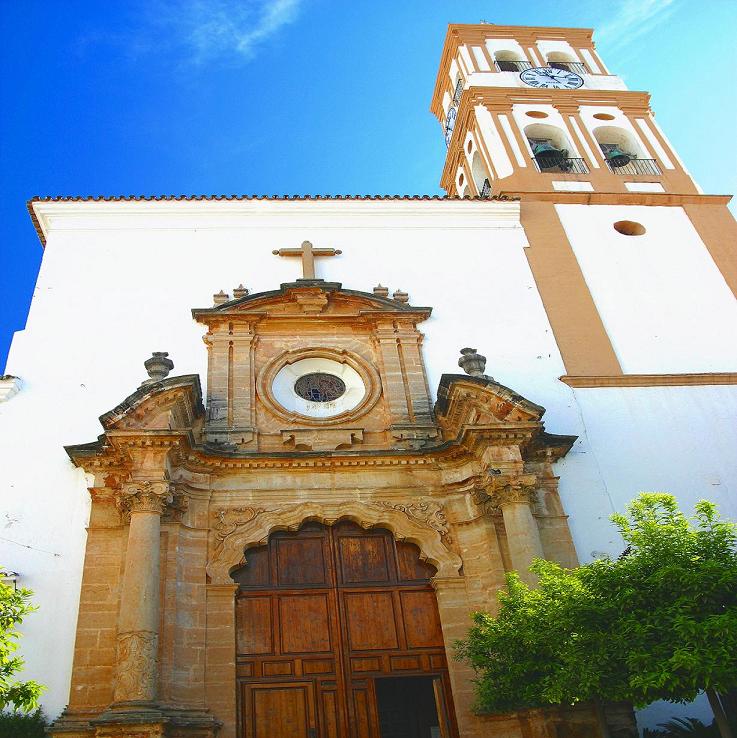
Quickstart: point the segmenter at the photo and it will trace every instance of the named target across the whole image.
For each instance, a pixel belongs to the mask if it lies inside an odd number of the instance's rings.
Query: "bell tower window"
[[[613,173],[623,175],[658,175],[662,174],[657,161],[648,157],[635,137],[627,130],[614,126],[599,126],[593,132],[609,168]]]
[[[502,50],[495,53],[495,65],[499,71],[520,72],[531,68],[532,64],[528,61],[523,59],[517,52]]]
[[[580,75],[589,73],[584,64],[578,61],[572,55],[561,52],[552,52],[547,55],[547,65],[552,68],[572,72]]]
[[[536,167],[543,173],[557,173],[588,174],[588,169],[583,159],[578,157],[572,150],[572,146],[564,132],[554,126],[543,124],[531,124],[524,129]]]

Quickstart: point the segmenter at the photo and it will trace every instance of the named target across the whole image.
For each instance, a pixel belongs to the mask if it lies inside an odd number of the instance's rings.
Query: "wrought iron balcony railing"
[[[587,74],[588,72],[584,64],[577,62],[563,62],[551,61],[546,65],[552,68],[574,72],[575,73],[581,75]]]
[[[640,159],[632,158],[628,163],[622,166],[616,166],[607,158],[607,164],[612,172],[619,175],[661,175],[662,172],[656,160],[650,159]]]
[[[460,77],[457,81],[456,86],[454,91],[453,102],[457,105],[460,101],[463,90],[464,85],[463,81]]]
[[[489,198],[491,194],[491,185],[489,179],[485,177],[480,191],[479,196],[484,199]]]
[[[503,72],[507,71],[516,72],[521,72],[534,66],[530,62],[526,61],[496,60],[495,65],[498,70]]]
[[[588,174],[589,170],[585,162],[582,158],[570,158],[566,157],[562,158],[556,163],[550,166],[541,166],[541,164],[537,159],[533,157],[533,161],[538,171],[544,173]]]

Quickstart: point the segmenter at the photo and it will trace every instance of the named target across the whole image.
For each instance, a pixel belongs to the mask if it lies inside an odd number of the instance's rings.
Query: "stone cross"
[[[315,272],[315,257],[326,256],[332,256],[342,254],[341,250],[329,248],[313,248],[312,242],[304,241],[300,248],[284,248],[272,251],[274,255],[291,257],[296,256],[302,258],[302,279],[312,280],[316,279]]]

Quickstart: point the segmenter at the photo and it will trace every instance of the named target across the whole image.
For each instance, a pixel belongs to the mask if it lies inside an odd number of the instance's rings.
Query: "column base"
[[[48,728],[48,735],[54,738],[214,738],[222,724],[206,711],[162,707],[154,703],[146,702],[126,702],[114,704],[101,713],[74,713],[67,711]]]

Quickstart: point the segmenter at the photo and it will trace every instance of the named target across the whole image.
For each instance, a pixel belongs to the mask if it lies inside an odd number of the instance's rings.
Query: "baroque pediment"
[[[161,380],[146,382],[114,408],[99,417],[105,431],[118,430],[188,430],[195,426],[198,419],[204,416],[200,383],[198,375],[185,375]]]
[[[210,325],[224,319],[251,318],[256,321],[268,318],[299,318],[360,319],[400,317],[417,323],[428,318],[432,308],[411,306],[406,302],[404,293],[398,293],[399,299],[394,299],[382,294],[343,289],[341,283],[313,279],[281,284],[280,289],[225,300],[209,308],[191,310],[193,317],[199,322]]]
[[[528,400],[518,393],[487,376],[473,376],[458,374],[444,374],[441,378],[435,408],[435,417],[446,438],[466,439],[465,445],[512,440],[525,450],[526,457],[540,453],[548,456],[553,460],[564,456],[576,440],[576,436],[564,436],[546,433],[542,419],[546,409]]]

